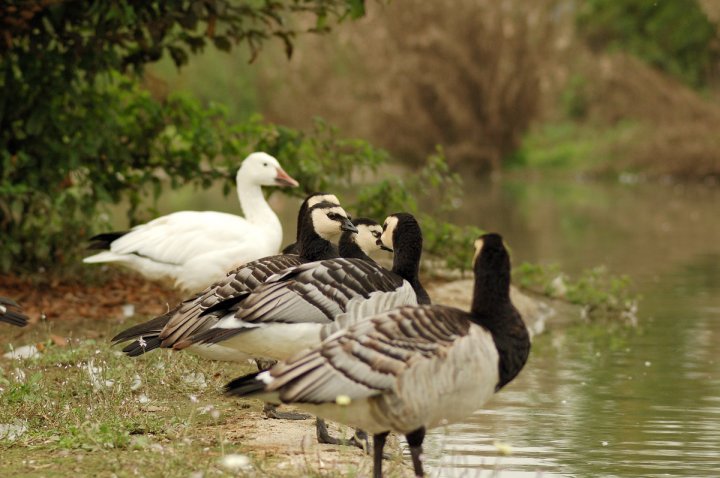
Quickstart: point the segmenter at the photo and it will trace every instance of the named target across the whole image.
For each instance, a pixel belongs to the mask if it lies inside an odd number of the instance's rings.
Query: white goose
[[[14,300],[0,296],[0,322],[5,322],[16,326],[23,327],[27,325],[28,317],[22,313],[22,309]]]
[[[526,362],[530,348],[529,335],[520,315],[509,298],[510,260],[501,237],[490,233],[477,240],[474,264],[475,282],[472,307],[469,313],[455,308],[438,305],[405,306],[371,317],[329,337],[319,345],[265,371],[238,378],[226,386],[227,393],[244,397],[255,396],[271,403],[291,403],[319,416],[364,429],[374,434],[374,478],[382,477],[382,451],[389,431],[405,434],[409,445],[416,477],[424,476],[421,454],[426,429],[461,420],[483,405],[492,395],[515,378]]]
[[[249,155],[243,162],[236,176],[238,198],[245,217],[213,211],[181,211],[160,217],[148,223],[137,226],[126,232],[101,234],[92,238],[91,249],[108,249],[84,259],[85,263],[113,262],[133,269],[150,279],[171,279],[176,287],[189,292],[201,290],[214,282],[223,278],[230,270],[244,263],[278,253],[282,238],[282,227],[280,221],[263,196],[261,186],[274,186],[295,187],[299,184],[286,173],[275,158],[263,152],[257,152]]]

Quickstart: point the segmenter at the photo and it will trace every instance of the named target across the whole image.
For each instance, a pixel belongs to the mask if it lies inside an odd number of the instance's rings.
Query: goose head
[[[510,284],[510,278],[511,270],[509,254],[503,239],[501,235],[496,233],[488,233],[477,238],[474,243],[475,252],[473,259],[473,268],[477,279],[483,279],[492,282],[493,286],[499,290],[504,290],[506,294]]]
[[[315,192],[306,197],[302,207],[311,208],[316,205],[322,202],[326,202],[340,206],[340,202],[336,195],[328,193],[322,192]]]
[[[421,284],[419,278],[419,269],[422,252],[423,242],[422,232],[419,223],[410,213],[396,213],[387,217],[383,225],[383,231],[378,244],[389,250],[394,251],[392,271],[411,283],[419,304],[427,304],[431,303],[429,296]]]
[[[299,183],[285,172],[275,157],[263,152],[256,152],[249,155],[243,162],[237,174],[237,181],[240,182],[241,178],[249,182],[262,186],[298,187]]]
[[[385,247],[378,243],[383,231],[381,225],[377,222],[368,218],[357,218],[352,220],[358,231],[354,236],[354,241],[362,250],[365,254],[369,254],[375,251],[381,250]]]
[[[346,231],[357,233],[358,229],[354,226],[345,210],[338,205],[328,202],[321,202],[310,208],[310,221],[313,231],[322,238],[331,242],[337,243],[342,233]]]
[[[304,218],[308,210],[321,203],[327,203],[339,206],[341,205],[337,197],[333,194],[321,192],[315,192],[306,197],[301,206],[298,213],[298,218],[297,222],[299,231]]]
[[[377,245],[384,250],[395,252],[398,247],[414,244],[422,248],[422,236],[419,224],[415,218],[409,213],[396,213],[387,217],[382,227],[382,233],[380,237],[377,241]]]

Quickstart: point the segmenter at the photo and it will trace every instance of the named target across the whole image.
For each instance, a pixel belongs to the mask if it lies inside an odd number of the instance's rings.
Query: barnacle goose
[[[293,404],[316,415],[361,428],[374,434],[374,478],[381,478],[382,452],[388,432],[405,434],[410,448],[415,475],[424,477],[421,455],[425,430],[444,424],[459,421],[480,407],[496,392],[515,378],[526,362],[530,348],[529,334],[522,319],[510,300],[510,260],[502,239],[498,234],[487,234],[477,239],[474,266],[475,283],[470,313],[455,308],[439,305],[406,306],[373,316],[329,337],[319,345],[265,371],[238,378],[226,386],[226,393],[243,397],[257,397],[267,402]]]
[[[320,193],[309,196],[303,203],[299,217],[298,240],[301,255],[279,255],[267,257],[242,266],[195,296],[181,303],[166,313],[149,321],[132,327],[116,335],[112,340],[116,343],[135,340],[122,350],[129,356],[138,356],[160,347],[171,348],[179,341],[214,325],[220,318],[229,313],[253,290],[259,286],[269,277],[290,267],[313,261],[338,256],[337,248],[329,241],[336,241],[340,232],[352,233],[358,230],[348,221],[346,212],[338,205],[335,196]],[[248,356],[240,356],[233,350],[217,345],[204,346],[193,346],[191,350],[208,359],[228,361],[245,361]]]
[[[304,348],[316,345],[322,338],[367,316],[406,304],[428,304],[431,300],[419,280],[419,266],[422,249],[422,236],[420,226],[411,214],[397,213],[388,217],[384,224],[380,242],[394,251],[393,268],[389,271],[370,261],[352,258],[338,258],[309,263],[290,268],[268,279],[234,307],[232,311],[211,327],[175,344],[179,349],[196,344],[220,344],[236,351],[240,355],[277,360],[286,359]]]
[[[90,249],[104,249],[99,253],[85,258],[84,263],[116,263],[130,268],[150,279],[171,279],[177,288],[193,293],[224,277],[228,271],[242,264],[277,253],[282,240],[282,226],[277,216],[265,199],[261,187],[266,186],[297,187],[298,183],[283,170],[276,158],[262,152],[256,152],[249,155],[243,162],[236,175],[238,197],[245,217],[213,211],[181,211],[157,218],[151,222],[134,227],[130,231],[101,234],[91,238]]]
[[[28,317],[22,313],[22,308],[12,299],[0,296],[0,322],[5,322],[16,326],[23,327],[27,325],[28,321]]]

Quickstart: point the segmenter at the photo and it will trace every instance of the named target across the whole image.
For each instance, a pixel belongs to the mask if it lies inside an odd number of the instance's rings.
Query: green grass
[[[546,123],[534,129],[527,134],[519,151],[512,157],[508,159],[508,167],[515,169],[524,168],[544,170],[587,172],[612,169],[612,163],[618,159],[614,153],[616,146],[632,141],[638,130],[638,126],[632,122],[624,121],[610,127],[602,127],[567,121],[552,123]]]
[[[583,271],[577,278],[572,278],[561,272],[557,265],[547,265],[533,264],[525,262],[516,267],[513,271],[513,276],[517,284],[523,288],[551,298],[564,300],[572,304],[582,306],[582,315],[589,319],[611,319],[635,325],[639,296],[632,290],[630,278],[623,275],[619,276],[610,274],[606,268],[601,266]]]
[[[252,476],[318,476],[317,456],[298,457],[304,464],[299,467],[287,466],[287,457],[280,451],[256,450],[242,443],[249,412],[260,412],[260,403],[255,400],[244,401],[222,397],[222,387],[230,379],[255,368],[249,364],[228,364],[204,361],[188,353],[174,353],[164,350],[156,351],[138,359],[130,359],[108,344],[107,339],[71,339],[66,346],[55,345],[41,325],[21,334],[21,344],[37,343],[42,352],[36,358],[23,360],[0,359],[0,424],[10,424],[27,430],[14,438],[0,437],[0,476],[30,476],[239,476],[222,468],[219,460],[226,454],[237,453],[249,456],[253,465]],[[355,475],[357,466],[351,462],[341,473],[345,476]],[[109,326],[93,324],[102,336],[109,335]],[[0,351],[4,352],[10,349],[4,337],[0,342]],[[17,335],[17,329],[11,329],[8,335]],[[349,455],[349,461],[357,460],[357,455]]]

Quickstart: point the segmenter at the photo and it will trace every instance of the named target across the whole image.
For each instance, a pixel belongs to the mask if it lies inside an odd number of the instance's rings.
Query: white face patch
[[[316,209],[312,211],[311,215],[313,227],[316,233],[322,238],[332,242],[337,243],[339,240],[342,230],[341,231],[342,222],[338,217],[347,218],[347,214],[343,208],[339,206],[328,208]]]
[[[338,199],[335,195],[331,194],[320,195],[314,196],[308,199],[307,206],[312,207],[322,202],[328,202],[333,204],[340,205],[340,203]]]
[[[394,249],[393,244],[393,235],[398,223],[398,218],[395,216],[389,216],[385,221],[385,227],[381,237],[382,244],[390,249]]]
[[[381,237],[382,231],[382,227],[379,225],[369,225],[364,224],[357,226],[358,232],[355,240],[359,247],[367,254],[368,254],[374,251],[380,250],[380,246],[377,244],[377,240]]]
[[[483,239],[479,238],[475,240],[474,244],[475,252],[473,258],[473,265],[474,265],[483,247],[484,243]]]

